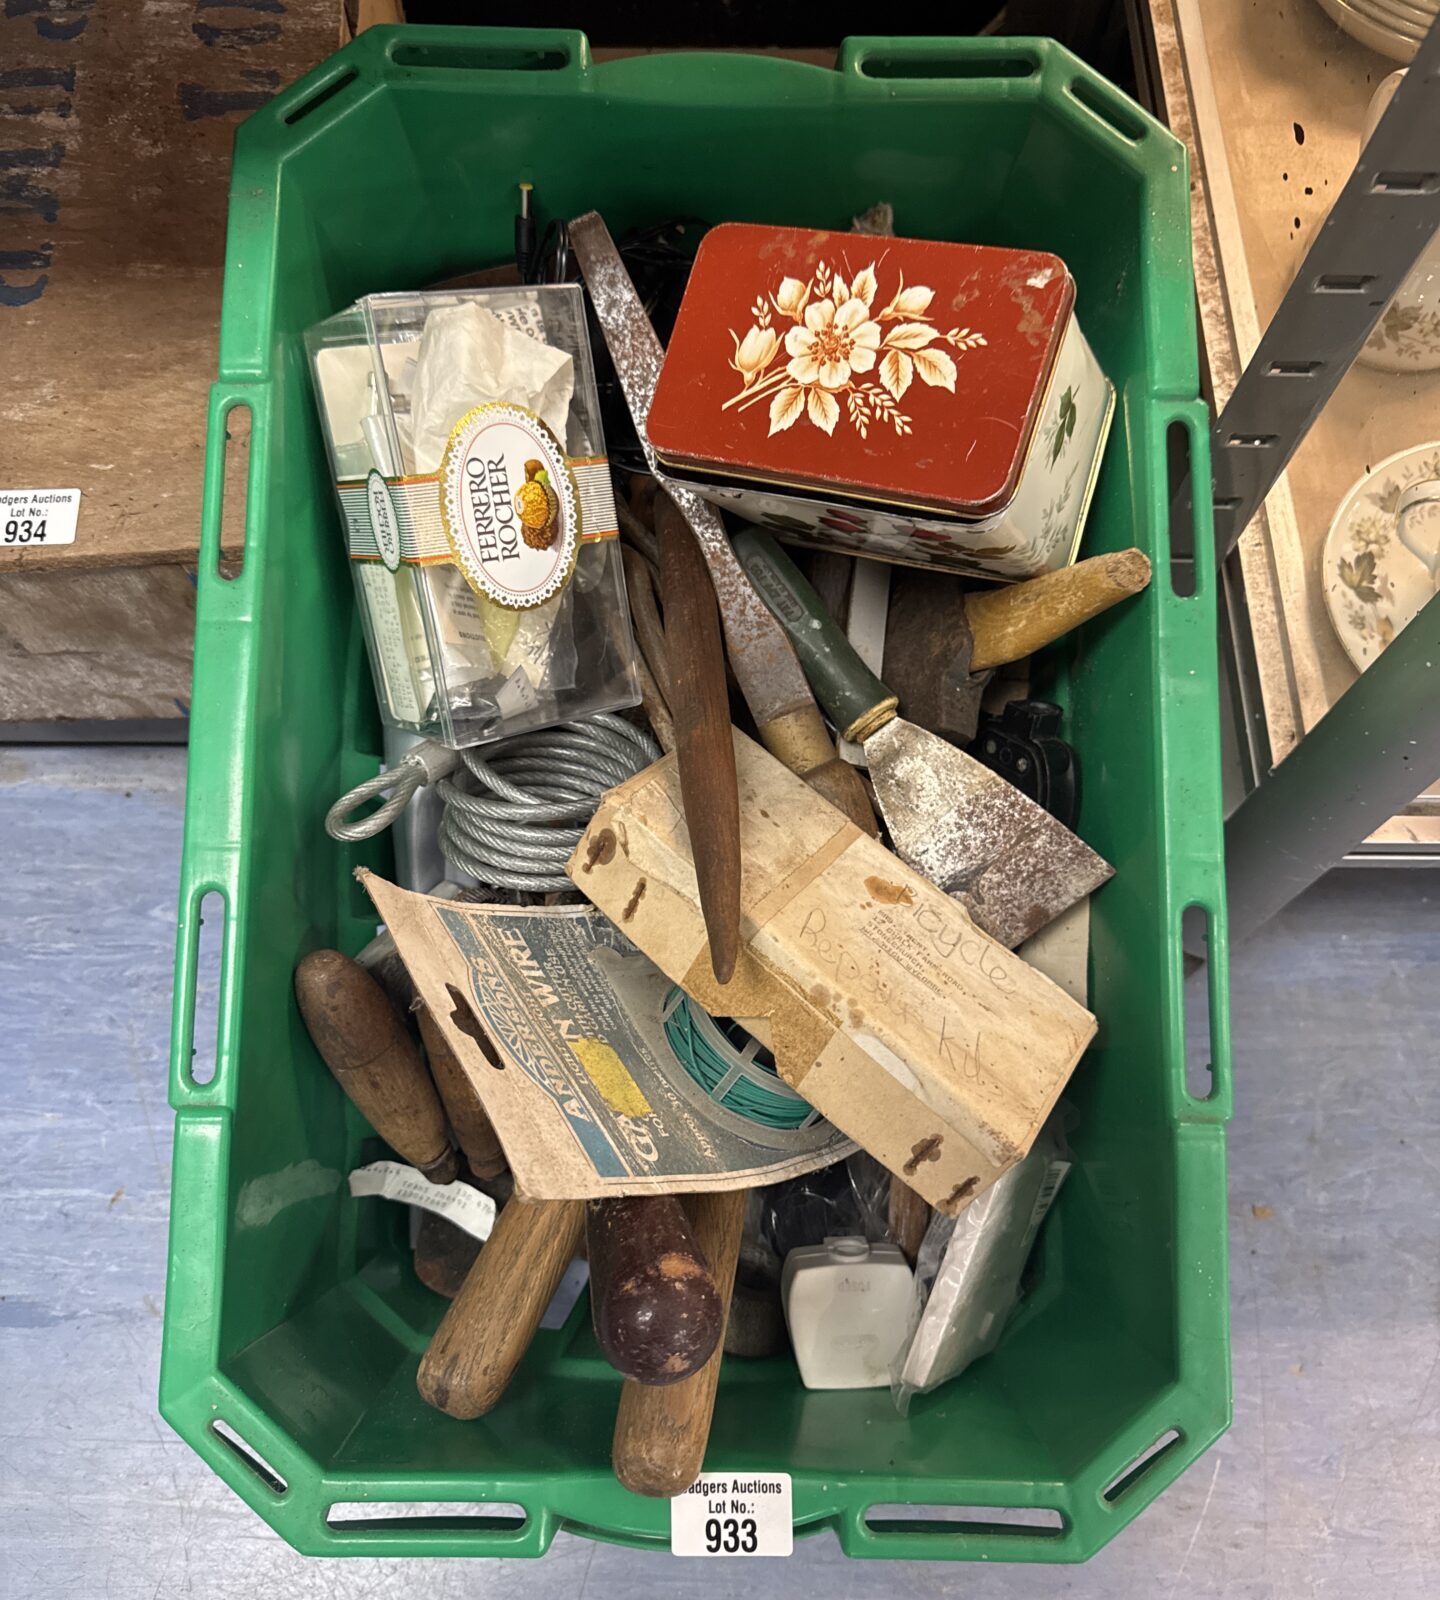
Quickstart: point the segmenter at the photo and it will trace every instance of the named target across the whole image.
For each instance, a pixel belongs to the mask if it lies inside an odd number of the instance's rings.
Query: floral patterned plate
[[[1396,533],[1396,509],[1402,490],[1411,483],[1440,476],[1440,442],[1430,442],[1397,453],[1375,467],[1353,487],[1342,502],[1327,535],[1321,562],[1326,606],[1343,648],[1361,671],[1380,654],[1429,599],[1435,589],[1425,565],[1402,546]]]

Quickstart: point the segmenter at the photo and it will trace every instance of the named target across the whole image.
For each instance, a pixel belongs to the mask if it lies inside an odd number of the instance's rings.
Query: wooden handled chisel
[[[723,1352],[724,1326],[728,1319],[745,1218],[747,1193],[742,1191],[687,1196],[686,1205],[697,1246],[702,1253],[721,1298],[720,1344],[697,1373],[662,1388],[627,1379],[622,1391],[613,1440],[612,1461],[619,1483],[636,1494],[670,1498],[687,1490],[701,1471],[710,1431]]]
[[[600,214],[591,211],[569,223],[569,236],[648,462],[695,534],[710,571],[721,612],[730,663],[767,749],[873,837],[877,832],[874,814],[857,773],[839,758],[792,646],[751,586],[734,555],[718,511],[691,489],[662,478],[645,427],[665,353]]]
[[[301,1014],[316,1048],[340,1086],[380,1136],[433,1183],[448,1184],[457,1178],[460,1164],[447,1132],[445,1117],[433,1083],[399,1014],[379,983],[357,963],[336,950],[316,950],[302,959],[295,970],[294,987]]]
[[[694,534],[669,496],[662,490],[655,499],[655,524],[667,635],[684,643],[669,659],[669,699],[678,756],[680,785],[714,975],[724,985],[733,975],[739,951],[741,856],[738,787],[719,615],[710,574]]]
[[[472,1419],[488,1412],[498,1403],[531,1342],[548,1305],[579,1245],[584,1229],[585,1209],[582,1201],[527,1202],[515,1196],[506,1204],[477,1260],[441,1322],[418,1368],[417,1385],[423,1400],[458,1419]]]

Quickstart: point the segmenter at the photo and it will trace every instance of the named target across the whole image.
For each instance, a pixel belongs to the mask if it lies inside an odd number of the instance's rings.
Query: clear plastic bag
[[[887,1217],[890,1174],[876,1159],[859,1151],[841,1162],[771,1187],[764,1192],[763,1239],[782,1261],[793,1249],[820,1244],[829,1237],[862,1237],[872,1242],[890,1241]]]
[[[931,1390],[963,1372],[971,1363],[993,1350],[1020,1298],[1021,1277],[1040,1227],[1071,1167],[1057,1112],[1036,1139],[1029,1153],[954,1219],[936,1211],[928,1227],[916,1262],[913,1331],[892,1371],[892,1394],[901,1416],[907,1415],[911,1396]]]
[[[387,725],[463,747],[638,703],[638,686],[614,510],[579,286],[554,286],[371,296],[309,331],[307,342],[381,713]]]

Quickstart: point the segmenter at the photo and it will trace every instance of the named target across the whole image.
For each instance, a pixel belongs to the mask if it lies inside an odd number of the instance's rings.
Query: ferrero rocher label
[[[545,424],[530,411],[510,403],[481,404],[463,416],[452,432],[440,469],[441,518],[456,564],[476,593],[508,609],[527,609],[544,604],[562,590],[573,572],[581,534],[579,494],[563,449]]]

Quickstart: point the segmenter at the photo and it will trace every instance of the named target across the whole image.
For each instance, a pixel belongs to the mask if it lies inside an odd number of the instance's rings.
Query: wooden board
[[[1208,400],[1217,411],[1224,405],[1259,338],[1260,328],[1242,252],[1228,251],[1228,276],[1220,242],[1238,237],[1237,207],[1208,74],[1202,71],[1191,77],[1181,43],[1177,10],[1185,0],[1149,0],[1151,61],[1146,64],[1152,106],[1186,147],[1190,156],[1192,247]],[[1300,734],[1301,711],[1283,620],[1283,597],[1275,552],[1295,549],[1294,510],[1288,479],[1283,474],[1237,547],[1272,764],[1291,752]]]
[[[195,588],[188,569],[167,563],[140,568],[23,572],[0,575],[0,724],[178,719],[188,714],[191,686]]]
[[[337,0],[289,0],[284,6],[216,5],[200,0],[56,0],[46,5],[7,6],[0,20],[0,183],[5,195],[5,257],[0,284],[0,363],[7,374],[0,426],[0,485],[82,489],[75,545],[0,552],[0,572],[194,560],[198,542],[207,389],[215,374],[231,144],[236,124],[336,48]]]
[[[289,0],[283,5],[211,4],[201,0],[55,0],[6,7],[0,24],[0,486],[81,489],[75,544],[0,550],[0,723],[179,718],[188,706],[208,387],[215,377],[231,149],[236,124],[333,51],[339,34],[336,0]],[[238,438],[227,456],[227,489],[245,483],[249,441]],[[226,529],[229,551],[236,554],[243,529]]]

